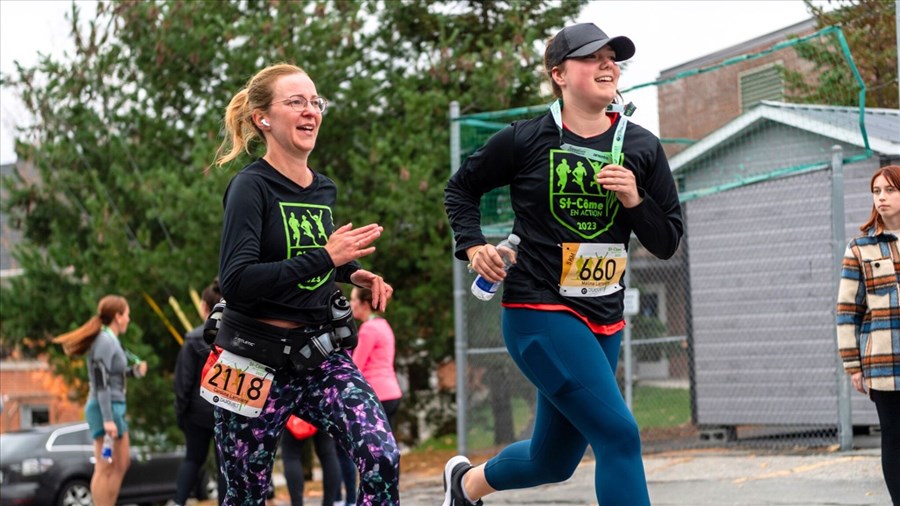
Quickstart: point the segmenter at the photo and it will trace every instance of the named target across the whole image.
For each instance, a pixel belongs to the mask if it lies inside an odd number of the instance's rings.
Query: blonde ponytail
[[[216,165],[220,167],[238,157],[242,151],[250,152],[250,143],[256,139],[264,139],[252,121],[252,112],[249,108],[248,91],[245,87],[233,97],[226,109],[224,120],[226,138],[217,152]]]
[[[250,146],[256,139],[265,143],[265,137],[253,121],[252,116],[255,111],[268,111],[273,100],[273,89],[275,81],[280,77],[297,73],[306,74],[299,66],[284,63],[280,63],[265,68],[252,77],[244,88],[234,95],[226,110],[224,120],[225,139],[217,151],[215,164],[220,167],[238,157],[242,151],[250,153]]]

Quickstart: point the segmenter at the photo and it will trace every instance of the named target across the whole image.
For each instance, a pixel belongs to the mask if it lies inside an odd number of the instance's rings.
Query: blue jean
[[[590,443],[596,458],[595,489],[598,502],[605,506],[625,505],[638,506],[650,504],[642,460],[639,429],[620,392],[615,377],[621,333],[610,336],[596,335],[581,321],[570,313],[525,309],[504,309],[502,320],[505,343],[512,359],[538,390],[534,430],[531,439],[510,444],[486,464],[485,476],[489,485],[498,490],[522,488],[563,481],[571,477]]]

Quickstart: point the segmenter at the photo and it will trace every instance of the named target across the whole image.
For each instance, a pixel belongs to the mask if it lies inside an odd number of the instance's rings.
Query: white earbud
[[[262,124],[267,127],[270,127],[270,124],[268,120],[264,118],[261,120],[261,124]]]

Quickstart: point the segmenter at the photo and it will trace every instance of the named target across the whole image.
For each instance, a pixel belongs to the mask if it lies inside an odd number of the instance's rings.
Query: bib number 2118
[[[212,404],[247,417],[258,417],[268,397],[274,371],[263,364],[227,351],[223,350],[216,361],[208,369],[201,380],[200,389],[201,396]]]

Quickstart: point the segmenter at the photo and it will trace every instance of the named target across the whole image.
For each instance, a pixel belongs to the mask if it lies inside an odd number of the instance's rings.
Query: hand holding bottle
[[[101,453],[101,457],[108,463],[112,464],[112,460],[113,438],[109,434],[105,434],[104,436],[102,449]]]
[[[475,279],[471,288],[473,295],[482,300],[487,300],[491,299],[501,283],[506,276],[506,272],[510,266],[516,263],[517,250],[520,240],[515,234],[510,234],[508,238],[502,241],[495,247],[489,244],[483,246],[477,251],[472,254],[470,267],[480,275]]]

